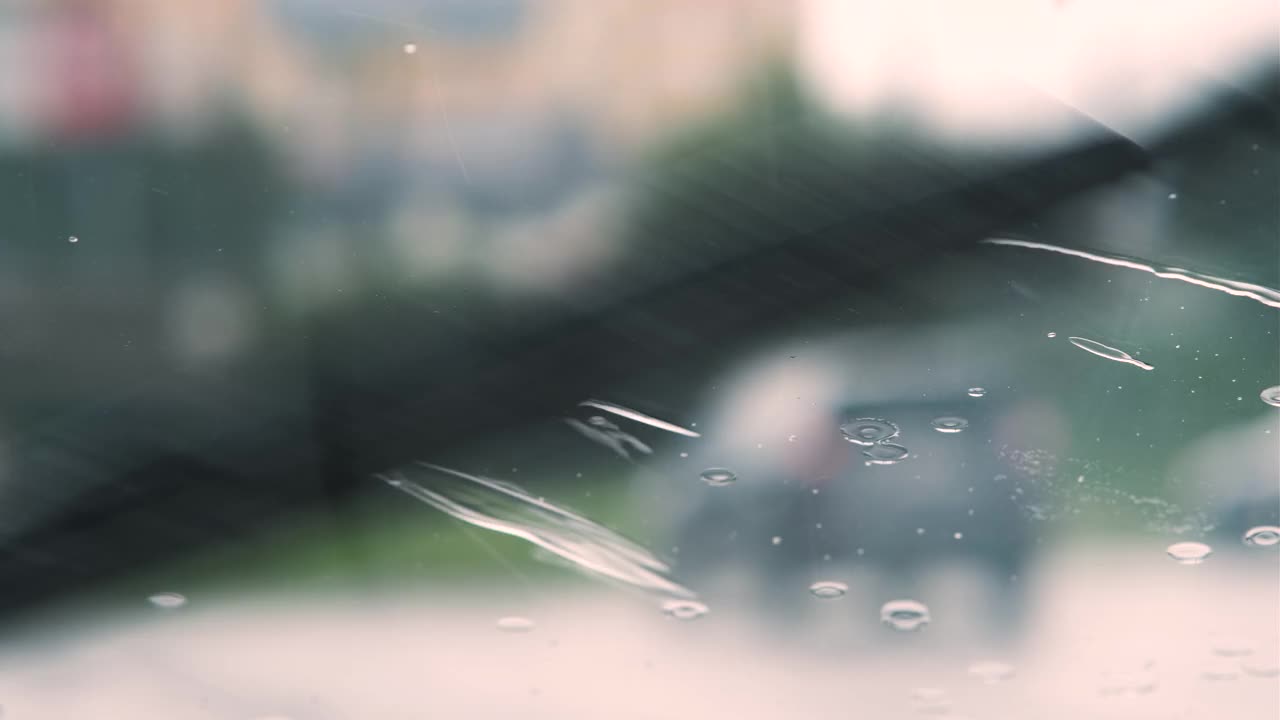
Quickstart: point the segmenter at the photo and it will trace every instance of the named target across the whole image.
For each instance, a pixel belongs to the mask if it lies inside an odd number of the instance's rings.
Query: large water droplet
[[[890,421],[877,418],[859,418],[846,422],[840,426],[841,432],[848,442],[864,446],[870,446],[882,441],[896,437],[900,432],[899,427]]]
[[[1073,345],[1098,356],[1115,361],[1133,365],[1145,370],[1154,370],[1153,366],[1135,358],[1122,350],[1086,338],[1073,336],[1068,338]]]
[[[175,592],[159,592],[148,597],[148,601],[154,606],[165,609],[174,609],[182,607],[188,602],[187,598],[183,595]]]
[[[969,424],[968,420],[962,417],[954,416],[942,416],[932,420],[931,424],[933,428],[939,432],[948,434],[960,432],[967,428]]]
[[[507,616],[498,619],[496,622],[496,627],[503,632],[514,633],[523,633],[531,631],[535,628],[535,622],[529,618],[518,616]]]
[[[1196,565],[1201,563],[1212,554],[1212,548],[1204,543],[1194,542],[1181,542],[1170,545],[1167,549],[1168,555],[1181,564],[1188,565]]]
[[[862,451],[863,456],[869,457],[868,464],[888,465],[895,464],[903,460],[909,455],[909,451],[906,447],[892,443],[878,443]]]
[[[1272,386],[1261,391],[1260,398],[1269,405],[1280,407],[1280,386]]]
[[[661,609],[664,614],[675,619],[685,621],[697,619],[709,613],[709,607],[703,603],[692,600],[670,600],[662,604]]]
[[[882,606],[880,613],[881,621],[895,630],[906,632],[916,631],[928,624],[931,620],[929,608],[922,603],[909,599],[900,599],[887,602]]]
[[[1245,532],[1243,536],[1243,542],[1247,545],[1258,547],[1269,547],[1277,545],[1280,541],[1280,526],[1263,525],[1254,527]]]
[[[1007,663],[996,661],[982,661],[973,663],[968,668],[968,673],[974,676],[987,684],[996,684],[1012,677],[1015,673],[1014,667]]]
[[[704,470],[699,477],[707,484],[714,487],[720,487],[730,485],[736,482],[737,478],[736,474],[726,468],[715,467]]]
[[[984,397],[987,393],[987,389],[980,387],[972,387],[967,390],[967,394],[972,397],[978,398],[979,397]]]
[[[809,590],[816,597],[824,599],[834,599],[844,596],[848,590],[848,586],[844,583],[836,581],[818,581],[810,585]]]

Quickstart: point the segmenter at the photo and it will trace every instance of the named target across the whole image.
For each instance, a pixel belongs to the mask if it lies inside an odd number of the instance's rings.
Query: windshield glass
[[[1125,719],[1280,717],[1280,129],[1275,4],[1020,2],[437,0],[206,2],[55,0],[0,8],[0,358],[7,370],[0,407],[1,711],[9,718],[343,719],[788,717]]]

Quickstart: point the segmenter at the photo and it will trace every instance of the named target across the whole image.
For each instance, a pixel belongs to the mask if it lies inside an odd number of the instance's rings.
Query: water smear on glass
[[[603,423],[586,423],[573,418],[564,418],[565,423],[585,437],[611,450],[616,454],[625,459],[631,459],[631,450],[647,455],[652,454],[652,448],[632,435],[621,430],[617,425],[607,421]]]
[[[1153,370],[1155,367],[1135,358],[1123,351],[1093,340],[1081,337],[1072,336],[1068,338],[1073,345],[1098,356],[1115,361],[1133,365],[1145,370]]]
[[[1164,279],[1175,280],[1240,297],[1248,298],[1274,308],[1280,308],[1280,290],[1261,285],[1232,280],[1172,266],[1163,266],[1137,258],[1072,249],[1049,244],[1011,239],[998,238],[983,240],[986,244],[1025,248],[1052,252],[1113,266],[1143,271]]]
[[[533,496],[517,486],[428,463],[419,462],[378,477],[389,485],[455,518],[472,525],[523,539],[571,563],[579,569],[645,590],[682,598],[694,598],[695,593],[669,579],[670,567],[644,548],[608,529],[581,516]]]
[[[694,431],[645,414],[613,403],[593,399],[589,399],[578,403],[583,407],[591,407],[660,429],[688,437],[699,438],[700,434]]]

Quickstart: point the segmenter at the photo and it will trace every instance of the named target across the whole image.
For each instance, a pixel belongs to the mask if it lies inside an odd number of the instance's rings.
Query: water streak
[[[647,550],[597,523],[531,495],[517,486],[428,463],[419,462],[378,477],[389,485],[457,519],[475,526],[520,538],[572,563],[579,569],[642,589],[680,598],[693,598],[696,594],[668,578],[670,567]]]
[[[1016,247],[1053,252],[1113,266],[1143,271],[1164,279],[1175,280],[1240,297],[1248,298],[1274,308],[1280,308],[1280,290],[1262,285],[1227,279],[1179,267],[1158,265],[1141,259],[1067,248],[1050,244],[1003,238],[992,238],[981,241],[986,244]]]
[[[652,454],[652,448],[633,436],[621,430],[611,423],[607,426],[601,427],[595,427],[574,418],[564,418],[567,424],[585,437],[610,449],[624,459],[632,459],[627,446],[643,454]]]
[[[1107,359],[1133,365],[1144,370],[1155,370],[1153,366],[1138,359],[1121,350],[1087,338],[1073,336],[1068,338],[1073,345],[1088,352]]]
[[[593,399],[589,399],[578,403],[584,407],[591,407],[639,422],[670,432],[684,436],[697,438],[702,436],[697,432],[613,403]]]

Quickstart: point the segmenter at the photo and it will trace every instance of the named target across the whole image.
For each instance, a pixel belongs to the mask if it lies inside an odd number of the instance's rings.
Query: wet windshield
[[[7,370],[0,416],[1,712],[12,718],[338,719],[944,717],[960,720],[1280,717],[1280,120],[1273,3],[1126,5],[1077,1],[944,3],[447,0],[274,0],[258,3],[57,0],[0,9],[0,357]]]

